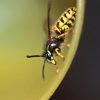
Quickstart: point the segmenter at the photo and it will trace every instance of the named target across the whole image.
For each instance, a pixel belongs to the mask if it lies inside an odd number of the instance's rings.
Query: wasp
[[[44,74],[45,65],[46,61],[52,63],[53,65],[57,65],[57,61],[55,59],[55,55],[57,55],[64,59],[64,54],[63,56],[61,49],[62,51],[61,46],[61,44],[64,43],[65,39],[65,37],[73,27],[75,23],[76,13],[76,7],[72,7],[67,9],[58,19],[56,23],[52,26],[50,24],[50,16],[51,6],[51,2],[50,0],[48,1],[47,20],[48,30],[48,34],[47,38],[48,36],[46,43],[44,51],[41,55],[27,55],[27,58],[38,57],[43,57],[44,59],[43,67],[42,69],[42,73],[43,81],[45,77]],[[51,32],[56,34],[56,36],[53,36],[52,37]],[[57,73],[59,70],[59,69],[57,66],[56,69]]]

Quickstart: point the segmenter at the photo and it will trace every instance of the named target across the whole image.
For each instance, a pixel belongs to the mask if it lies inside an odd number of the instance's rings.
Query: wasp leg
[[[60,35],[56,36],[56,38],[60,38],[64,37],[64,36],[69,34],[69,32],[66,32]]]
[[[67,47],[70,47],[72,45],[69,43],[67,43]]]
[[[64,59],[65,57],[59,52],[59,48],[56,48],[55,51],[57,54],[59,56]]]
[[[61,46],[61,48],[67,47],[68,49],[71,45],[72,44],[65,42],[64,42]]]
[[[59,68],[56,64],[56,72],[59,73]]]
[[[71,45],[70,43],[65,40],[63,44],[68,47],[72,46]]]
[[[59,35],[55,38],[60,38],[65,36],[65,34],[60,34],[62,35]]]

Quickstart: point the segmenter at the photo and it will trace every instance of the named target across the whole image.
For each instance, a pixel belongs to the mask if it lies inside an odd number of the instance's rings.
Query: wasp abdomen
[[[64,33],[70,29],[71,28],[72,28],[75,22],[76,14],[76,8],[74,7],[70,7],[72,8],[68,8],[60,17],[57,22],[53,25],[52,30],[54,32],[58,34],[59,35]]]

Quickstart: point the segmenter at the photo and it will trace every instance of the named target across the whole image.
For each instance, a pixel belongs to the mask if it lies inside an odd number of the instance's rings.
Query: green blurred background
[[[46,67],[45,71],[46,79],[44,82],[42,79],[42,75],[41,71],[42,69],[43,59],[39,58],[32,59],[28,59],[27,60],[26,55],[31,54],[41,54],[43,50],[43,48],[46,38],[46,34],[43,27],[45,27],[44,21],[46,20],[47,14],[47,0],[0,0],[0,100],[39,100],[39,98],[42,98],[45,93],[51,89],[53,84],[54,84],[55,80],[58,75],[55,70],[55,68],[53,65],[49,64],[46,63]],[[67,7],[73,6],[77,5],[75,0],[58,0],[54,0],[52,3],[51,15],[52,23],[54,23],[58,18],[61,13],[66,10]],[[61,69],[63,68],[63,64],[62,60],[58,59],[60,68]],[[67,50],[65,50],[64,54],[66,54]]]

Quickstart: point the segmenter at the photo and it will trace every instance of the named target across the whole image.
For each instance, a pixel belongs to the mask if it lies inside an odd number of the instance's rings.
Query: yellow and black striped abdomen
[[[58,34],[59,35],[64,33],[68,31],[68,30],[72,28],[75,22],[76,14],[76,8],[74,7],[70,7],[72,8],[68,8],[60,17],[57,22],[53,25],[52,30],[54,32]]]

